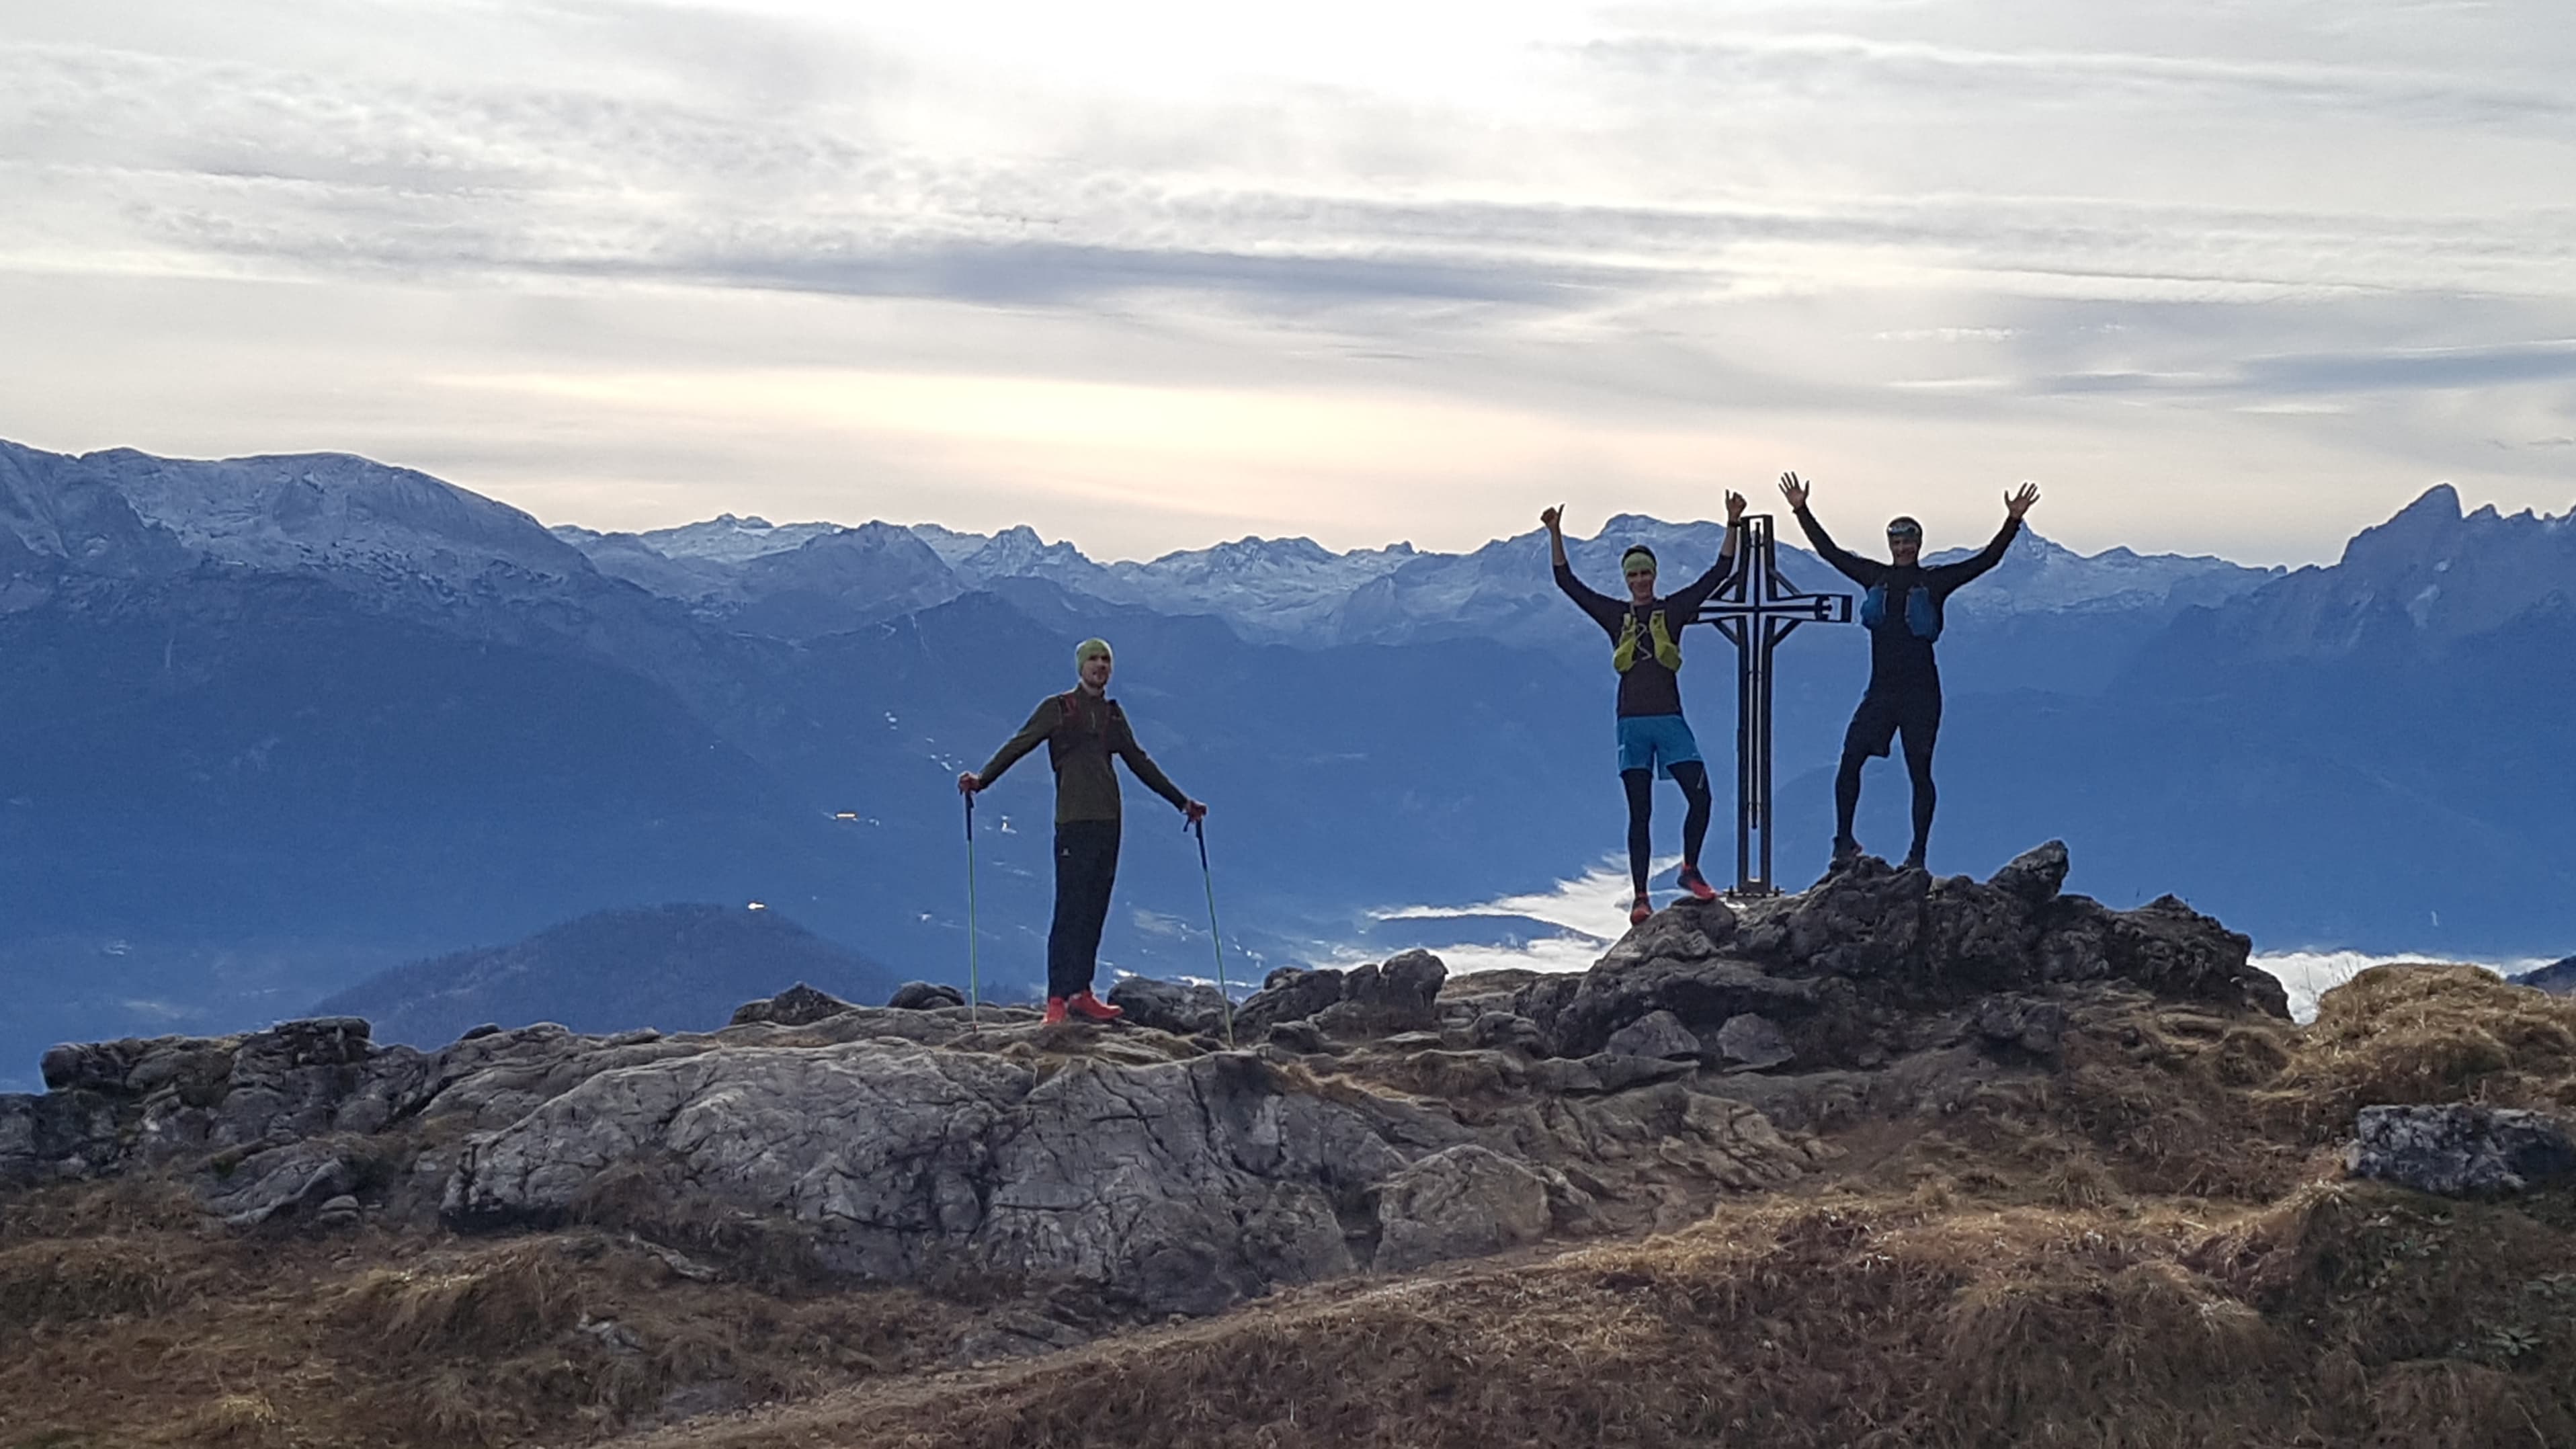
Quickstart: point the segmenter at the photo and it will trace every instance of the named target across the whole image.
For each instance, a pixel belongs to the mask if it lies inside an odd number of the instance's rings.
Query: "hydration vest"
[[[1943,624],[1928,587],[1918,584],[1908,591],[1905,608],[1905,618],[1909,631],[1917,637],[1930,641],[1940,638]],[[1875,630],[1888,618],[1886,589],[1883,583],[1871,587],[1861,605],[1860,620],[1866,629]]]
[[[1665,612],[1661,607],[1651,611],[1646,631],[1641,632],[1636,611],[1632,607],[1627,614],[1624,629],[1614,649],[1613,662],[1618,672],[1624,675],[1639,661],[1641,644],[1650,638],[1652,657],[1669,670],[1677,672],[1682,663],[1681,651],[1670,633]]]
[[[1083,691],[1076,689],[1057,697],[1062,718],[1056,732],[1048,741],[1050,762],[1060,770],[1064,758],[1077,746],[1076,737],[1088,733],[1089,714],[1094,707],[1087,700]],[[1102,713],[1098,735],[1105,748],[1114,750],[1117,744],[1115,733],[1124,723],[1123,712],[1115,700],[1104,697],[1096,706]]]

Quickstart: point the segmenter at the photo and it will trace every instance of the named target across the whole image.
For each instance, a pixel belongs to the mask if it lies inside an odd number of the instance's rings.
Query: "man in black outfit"
[[[1868,686],[1848,729],[1836,778],[1837,829],[1833,849],[1833,865],[1844,866],[1862,853],[1853,833],[1864,760],[1887,755],[1900,732],[1912,787],[1913,840],[1903,868],[1923,868],[1936,802],[1931,765],[1942,712],[1942,693],[1933,647],[1944,625],[1946,599],[1959,588],[1999,564],[2040,491],[2028,482],[2004,497],[2008,516],[2001,530],[1983,550],[1969,559],[1933,568],[1920,566],[1922,528],[1913,518],[1900,516],[1889,524],[1890,564],[1864,559],[1837,546],[1808,509],[1810,488],[1794,473],[1783,474],[1780,488],[1818,556],[1867,591],[1860,616],[1871,637],[1872,665]]]

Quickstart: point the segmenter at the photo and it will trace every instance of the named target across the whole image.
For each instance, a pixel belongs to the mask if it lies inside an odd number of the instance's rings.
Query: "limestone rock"
[[[1343,999],[1343,972],[1330,968],[1281,967],[1269,973],[1262,988],[1237,1005],[1235,1019],[1238,1036],[1266,1034],[1273,1024],[1310,1018]]]
[[[1582,1059],[1603,1092],[1615,1093],[1687,1077],[1697,1072],[1697,1061],[1609,1053],[1604,1051]]]
[[[1486,1255],[1540,1239],[1551,1224],[1549,1184],[1545,1176],[1525,1164],[1483,1146],[1467,1144],[1437,1152],[1394,1173],[1380,1188],[1378,1197],[1379,1245],[1374,1265],[1383,1271],[1402,1272],[1447,1259]]]
[[[115,1102],[90,1090],[72,1090],[40,1095],[0,1095],[0,1187],[27,1187],[49,1182],[87,1179],[111,1172],[125,1154],[119,1135],[119,1117]]]
[[[1794,1050],[1776,1024],[1759,1014],[1743,1013],[1727,1019],[1719,1028],[1715,1040],[1716,1053],[1725,1064],[1753,1070],[1760,1070],[1789,1063],[1795,1056]]]
[[[1427,1011],[1448,979],[1448,969],[1439,956],[1426,950],[1414,949],[1389,957],[1380,967],[1380,978],[1387,997],[1407,1007],[1417,1006]],[[1346,999],[1366,999],[1365,995],[1355,990],[1346,990]]]
[[[1990,1046],[2016,1050],[2040,1058],[2053,1060],[2058,1056],[2068,1021],[2064,1008],[2055,1002],[1997,995],[1980,1002],[1970,1017],[1970,1027]]]
[[[1530,1055],[1545,1055],[1545,1036],[1537,1023],[1524,1016],[1504,1011],[1488,1011],[1477,1015],[1469,1029],[1470,1040],[1478,1049],[1518,1051]]]
[[[1271,1044],[1296,1054],[1314,1054],[1329,1051],[1332,1045],[1320,1027],[1314,1021],[1301,1019],[1275,1023],[1269,1028],[1265,1040]],[[1238,1021],[1238,1040],[1243,1028]]]
[[[1226,1000],[1215,987],[1204,984],[1189,984],[1132,976],[1120,979],[1108,994],[1108,1001],[1126,1011],[1128,1022],[1185,1036],[1222,1032],[1226,1014]]]
[[[1604,959],[1605,965],[1651,960],[1701,961],[1720,956],[1737,933],[1737,915],[1723,901],[1703,902],[1688,898],[1650,916],[1613,946]]]
[[[2393,1105],[2362,1107],[2356,1121],[2356,1141],[2347,1152],[2347,1167],[2354,1175],[2398,1184],[2418,1191],[2456,1197],[2501,1195],[2576,1176],[2576,1144],[2565,1125],[2536,1112],[2457,1104],[2441,1106]]]
[[[2256,1010],[2283,1020],[2289,1019],[2287,995],[2282,984],[2268,973],[2250,965],[2251,939],[2195,911],[2175,896],[2166,895],[2132,911],[2100,911],[2110,924],[2105,937],[2113,975],[2145,986],[2163,996],[2212,1001]]]
[[[852,1009],[851,1005],[800,981],[771,999],[747,1003],[736,1010],[731,1019],[733,1026],[762,1022],[782,1026],[806,1026]]]
[[[252,1227],[282,1215],[311,1215],[329,1201],[350,1193],[357,1183],[354,1170],[337,1149],[317,1142],[297,1142],[236,1159],[219,1157],[198,1182],[195,1193],[201,1205],[233,1227]]]
[[[1940,879],[1864,857],[1797,895],[1724,903],[1681,902],[1634,928],[1586,974],[1528,979],[1512,996],[1512,1009],[1540,1027],[1547,1049],[1566,1058],[1601,1052],[1619,1032],[1661,1011],[1707,1043],[1734,1017],[1761,1016],[1773,1029],[1757,1051],[1739,1029],[1740,1065],[1801,1060],[1818,1067],[1872,1068],[1886,1060],[1892,1022],[1972,1007],[1987,997],[2069,982],[2125,979],[2166,998],[2203,1001],[2287,1018],[2287,998],[2279,982],[2250,964],[2250,941],[2169,896],[2129,912],[2061,893],[2069,862],[2063,843],[2052,841],[2022,855],[1983,884],[1965,877]],[[1982,1037],[2046,1060],[2053,1056],[2063,1017],[2024,1009],[2007,1022],[1990,1006]]]
[[[2061,842],[2050,842],[2013,860],[1988,883],[1897,871],[1866,857],[1799,895],[1753,904],[1741,925],[1733,953],[1777,974],[1843,976],[1863,985],[1886,981],[1964,997],[2055,982],[2125,979],[2166,998],[2200,1000],[2287,1018],[2286,994],[2277,980],[2250,964],[2250,941],[2169,895],[2130,911],[2113,911],[2086,897],[2061,895],[2066,856]]]
[[[1549,1097],[1563,1097],[1600,1093],[1605,1089],[1600,1075],[1594,1069],[1591,1058],[1574,1059],[1550,1057],[1534,1062],[1530,1072],[1530,1081]]]
[[[624,1357],[640,1354],[645,1346],[642,1336],[616,1319],[594,1319],[585,1314],[573,1331],[593,1341],[604,1351],[614,1356]]]
[[[913,981],[899,986],[886,1003],[889,1009],[912,1010],[929,1010],[966,1006],[965,994],[949,984]]]
[[[1798,895],[1765,902],[1756,920],[1739,930],[1736,952],[1745,959],[1805,975],[1839,975],[1868,978],[1901,974],[1921,955],[1927,899],[1933,888],[1933,879],[1921,871],[1898,871],[1877,859],[1864,857]]]
[[[2044,906],[2058,897],[2070,868],[2069,854],[2063,841],[2052,840],[2020,855],[2002,867],[1986,883],[2032,909]]]
[[[1292,1089],[1257,1058],[1229,1052],[1143,1067],[1076,1062],[1046,1079],[1010,1060],[881,1040],[827,1048],[741,1048],[602,1072],[499,1132],[468,1142],[449,1183],[443,1210],[458,1226],[555,1221],[575,1210],[592,1180],[616,1168],[666,1171],[669,1191],[806,1225],[825,1268],[881,1283],[976,1275],[1004,1281],[1069,1280],[1109,1288],[1153,1311],[1212,1312],[1275,1283],[1304,1282],[1353,1269],[1339,1215],[1415,1157],[1467,1140],[1467,1128],[1389,1098],[1329,1099]]]
[[[46,1088],[54,1092],[86,1091],[118,1095],[129,1095],[128,1076],[146,1056],[156,1051],[168,1051],[186,1044],[183,1038],[168,1037],[156,1039],[132,1039],[100,1043],[67,1043],[52,1047],[40,1058],[40,1072]]]
[[[1669,1010],[1655,1010],[1613,1032],[1604,1044],[1604,1051],[1613,1054],[1649,1058],[1696,1059],[1702,1050],[1700,1040]]]
[[[1381,964],[1361,966],[1343,974],[1340,1000],[1317,1011],[1315,1020],[1326,1032],[1347,1038],[1362,1035],[1382,1035],[1437,1028],[1441,1023],[1436,999],[1448,973],[1445,964],[1431,952],[1416,950],[1402,953]]]
[[[1749,1012],[1796,1015],[1812,1010],[1820,995],[1815,981],[1775,976],[1750,963],[1726,958],[1677,959],[1660,957],[1622,961],[1608,957],[1581,977],[1559,977],[1540,981],[1522,991],[1518,1010],[1541,1025],[1558,1055],[1583,1056],[1601,1049],[1619,1029],[1659,1010],[1673,1015],[1686,1027],[1715,1027],[1731,1016]]]
[[[1764,1113],[1737,1099],[1707,1095],[1675,1080],[1618,1093],[1540,1097],[1498,1114],[1486,1143],[1524,1160],[1565,1162],[1567,1175],[1588,1188],[1626,1181],[1631,1189],[1608,1188],[1613,1195],[1635,1196],[1634,1188],[1660,1182],[1714,1183],[1729,1190],[1746,1191],[1788,1183],[1811,1168],[1826,1149],[1784,1137]],[[1570,1067],[1578,1064],[1550,1061],[1538,1067]]]

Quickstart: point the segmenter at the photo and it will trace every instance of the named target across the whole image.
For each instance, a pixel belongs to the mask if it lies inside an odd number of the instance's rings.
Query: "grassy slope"
[[[802,1293],[739,1243],[706,1250],[734,1265],[720,1280],[605,1231],[466,1241],[366,1227],[342,1236],[248,1239],[206,1230],[144,1183],[0,1200],[0,1445],[578,1443],[631,1432],[634,1449],[903,1446],[1750,1445],[2576,1445],[2576,1198],[2563,1189],[2510,1204],[2457,1204],[2339,1180],[2333,1147],[2361,1102],[2464,1099],[2576,1109],[2576,1006],[2458,969],[2376,972],[2330,995],[2317,1025],[2303,1030],[2108,994],[2081,1007],[2063,1071],[1994,1087],[1943,1120],[1854,1128],[1836,1165],[1792,1193],[1739,1199],[1678,1233],[1294,1291],[1214,1321],[1113,1331],[1084,1347],[999,1367],[948,1369],[967,1336],[1019,1320],[1030,1304],[958,1304],[897,1292]],[[649,1430],[656,1409],[723,1405],[727,1383],[766,1409]]]

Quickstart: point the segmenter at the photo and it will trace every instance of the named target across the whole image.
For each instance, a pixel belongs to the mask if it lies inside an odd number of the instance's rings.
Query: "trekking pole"
[[[1202,868],[1211,923],[1211,936],[1215,954],[1216,976],[1223,1009],[1224,1034],[1228,1049],[1233,1050],[1236,1046],[1232,1020],[1230,991],[1227,986],[1223,958],[1222,940],[1204,834],[1203,819],[1188,822],[1196,837]]]
[[[974,826],[974,794],[969,792],[964,795],[965,815],[965,832],[968,869],[968,911],[969,987],[967,1003],[970,1017],[970,1036],[980,1034],[979,1005],[980,992],[979,985],[977,926],[977,877]]]

